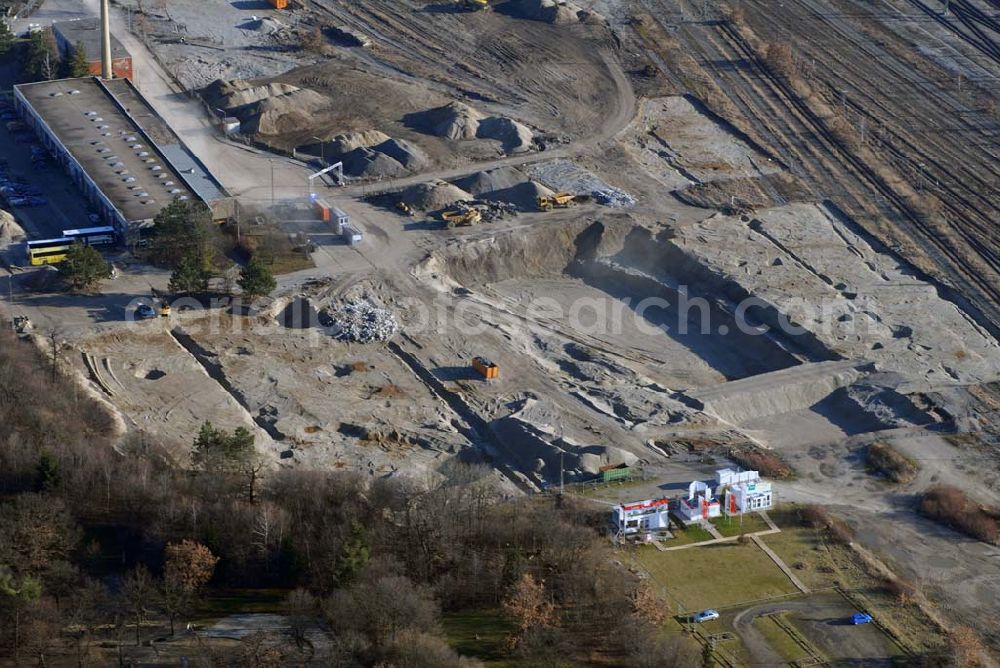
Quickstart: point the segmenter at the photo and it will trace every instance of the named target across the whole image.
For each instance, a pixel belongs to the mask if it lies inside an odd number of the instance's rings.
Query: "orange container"
[[[321,199],[317,199],[315,202],[316,208],[320,215],[323,222],[330,222],[331,218],[331,213],[329,204],[325,200]]]
[[[276,9],[286,9],[288,5],[288,0],[270,0],[270,4]]]
[[[483,357],[475,357],[472,361],[472,367],[488,380],[496,379],[499,374],[499,367],[489,360]]]

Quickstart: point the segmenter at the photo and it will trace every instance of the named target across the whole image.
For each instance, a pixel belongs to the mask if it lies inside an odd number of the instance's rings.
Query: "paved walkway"
[[[810,589],[797,577],[789,566],[770,548],[759,539],[759,534],[754,534],[749,537],[763,552],[769,556],[772,560],[786,575],[793,584],[803,593],[809,593]]]

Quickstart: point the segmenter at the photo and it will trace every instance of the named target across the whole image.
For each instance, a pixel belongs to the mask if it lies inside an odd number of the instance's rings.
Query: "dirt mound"
[[[447,105],[409,115],[407,121],[411,126],[420,131],[453,140],[476,138],[480,121],[485,117],[479,111],[459,102],[453,102]]]
[[[528,181],[527,176],[518,169],[511,167],[501,167],[488,171],[481,171],[454,181],[455,185],[474,195],[479,196],[492,192],[509,188]]]
[[[374,147],[374,150],[386,155],[398,162],[409,170],[414,171],[427,167],[429,160],[422,150],[406,140],[394,139],[388,139]]]
[[[513,0],[509,4],[508,11],[516,17],[556,24],[563,24],[574,23],[591,18],[590,13],[585,11],[578,5],[566,2],[558,2],[554,0]]]
[[[471,194],[450,183],[440,181],[435,183],[425,183],[412,186],[401,193],[401,200],[417,210],[432,211],[442,209],[456,202],[473,200],[474,198]]]
[[[335,136],[328,146],[329,152],[333,155],[342,155],[363,147],[367,148],[381,144],[390,140],[389,136],[380,131],[372,129],[364,131],[352,132]]]
[[[302,297],[296,297],[289,302],[277,317],[278,322],[283,326],[290,329],[306,329],[319,326],[319,315],[309,300]]]
[[[0,209],[0,247],[5,247],[14,242],[25,239],[25,233],[12,214],[4,210]]]
[[[217,80],[204,89],[203,96],[211,105],[239,118],[242,132],[246,134],[277,135],[308,126],[312,121],[311,115],[330,106],[332,100],[314,91],[282,83],[272,83],[256,86],[240,80],[228,81]]]
[[[483,199],[509,203],[524,211],[530,211],[537,209],[537,197],[553,195],[553,191],[534,181],[528,181],[510,187],[482,194]]]
[[[261,101],[242,114],[237,114],[241,121],[241,132],[265,135],[277,135],[308,126],[312,121],[312,114],[330,106],[331,100],[309,89],[297,89],[282,95],[266,99]]]
[[[280,83],[272,83],[256,86],[248,82],[240,80],[225,81],[220,79],[215,81],[203,90],[203,96],[214,106],[228,111],[233,111],[241,107],[253,104],[265,99],[286,94],[298,90],[296,86]]]
[[[263,33],[269,35],[273,35],[284,31],[287,29],[284,23],[273,17],[264,17],[264,18],[253,20],[241,27]]]
[[[478,125],[477,137],[483,139],[493,139],[501,142],[506,153],[517,153],[529,150],[533,142],[533,132],[526,126],[506,117],[494,116],[482,120]]]
[[[360,147],[343,156],[342,160],[345,173],[354,177],[377,178],[387,178],[404,176],[409,174],[409,170],[398,161],[384,153],[364,147]]]

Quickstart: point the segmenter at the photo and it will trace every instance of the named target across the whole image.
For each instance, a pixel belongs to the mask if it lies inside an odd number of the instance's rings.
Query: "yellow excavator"
[[[446,223],[447,227],[451,228],[455,227],[472,226],[480,223],[482,219],[481,213],[477,209],[469,208],[463,208],[444,211],[440,215],[441,219]]]
[[[567,208],[577,200],[577,197],[571,193],[565,192],[561,192],[546,196],[542,195],[537,198],[537,205],[540,210],[547,211],[553,208]]]
[[[471,11],[479,11],[484,10],[489,8],[489,0],[461,0],[462,6]]]

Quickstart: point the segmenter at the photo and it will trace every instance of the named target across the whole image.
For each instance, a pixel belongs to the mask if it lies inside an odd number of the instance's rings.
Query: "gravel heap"
[[[363,299],[348,303],[338,310],[324,312],[324,324],[335,338],[347,341],[365,343],[389,341],[400,328],[395,316],[390,310],[378,307],[369,301]]]

